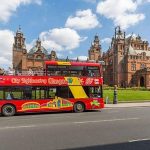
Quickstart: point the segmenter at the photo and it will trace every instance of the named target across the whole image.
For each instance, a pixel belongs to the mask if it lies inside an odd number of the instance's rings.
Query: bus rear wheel
[[[16,110],[14,106],[10,104],[7,104],[3,106],[2,109],[2,115],[5,116],[14,116],[16,112]]]
[[[74,104],[74,112],[81,113],[79,112],[84,112],[85,110],[85,105],[83,103],[79,102],[78,102]]]

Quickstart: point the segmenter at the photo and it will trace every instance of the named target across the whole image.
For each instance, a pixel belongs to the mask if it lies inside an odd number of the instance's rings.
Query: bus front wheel
[[[2,109],[2,115],[5,116],[11,116],[15,115],[16,111],[16,110],[14,106],[10,104],[7,104],[3,106]]]
[[[85,105],[83,103],[79,102],[78,102],[74,104],[74,112],[78,112],[76,113],[81,112],[85,111]]]

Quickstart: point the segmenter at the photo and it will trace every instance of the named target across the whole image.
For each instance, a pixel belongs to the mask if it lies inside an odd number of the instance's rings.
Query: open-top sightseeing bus
[[[86,110],[96,109],[100,109],[104,107],[103,95],[102,88],[103,80],[101,76],[101,64],[97,63],[89,62],[77,62],[45,61],[45,73],[42,75],[34,74],[36,75],[6,75],[0,76],[0,113],[5,116],[12,116],[20,112],[37,112],[60,111],[67,111],[82,112]]]

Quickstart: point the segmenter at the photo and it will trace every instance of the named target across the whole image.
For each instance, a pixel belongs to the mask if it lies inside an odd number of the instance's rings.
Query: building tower
[[[119,26],[115,28],[115,37],[114,37],[112,42],[113,56],[113,84],[119,86],[124,86],[125,83],[123,83],[124,79],[125,71],[126,73],[125,58],[126,51],[125,42],[125,32],[122,32],[120,28],[120,26]]]
[[[96,60],[97,61],[101,59],[101,48],[100,41],[98,35],[95,35],[94,41],[91,45],[90,50],[88,52],[89,56],[89,60]]]
[[[53,49],[50,54],[50,60],[57,60],[58,59],[55,51]]]
[[[20,70],[22,65],[22,58],[25,54],[26,55],[27,52],[25,44],[25,39],[20,27],[18,28],[20,29],[18,29],[14,38],[13,51],[12,59],[13,61],[13,69],[18,70]]]

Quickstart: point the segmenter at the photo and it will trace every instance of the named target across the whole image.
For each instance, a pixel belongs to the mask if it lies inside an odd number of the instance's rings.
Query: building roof
[[[148,50],[143,50],[133,49],[133,48],[130,44],[128,51],[129,54],[132,55],[136,55],[144,53],[142,52],[146,53],[146,56],[150,56],[150,51]]]
[[[30,49],[28,54],[41,53],[45,54],[46,56],[49,55],[47,50],[41,45],[41,41],[39,39],[36,41],[36,45],[32,48]]]
[[[28,54],[33,54],[39,51],[39,48],[35,46],[31,49],[30,49]],[[45,53],[43,54],[48,55],[48,52],[42,45],[40,49],[41,53]]]

